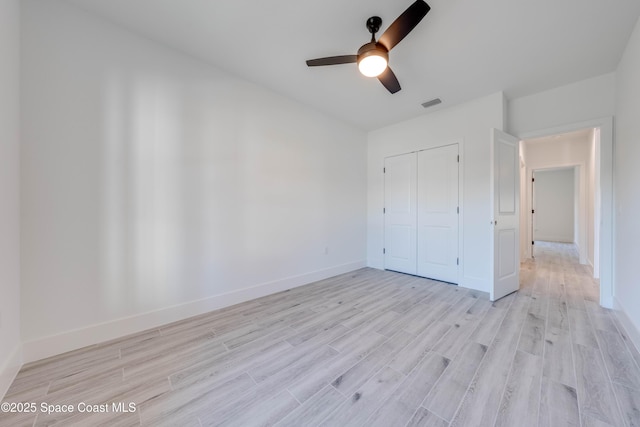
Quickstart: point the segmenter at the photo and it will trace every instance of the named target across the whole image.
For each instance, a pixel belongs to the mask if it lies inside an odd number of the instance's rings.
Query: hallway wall
[[[640,289],[638,271],[638,261],[640,257],[640,222],[637,217],[640,210],[640,193],[637,188],[640,181],[640,168],[637,163],[640,158],[640,87],[640,19],[631,37],[617,71],[616,112],[616,120],[615,124],[616,140],[614,179],[615,185],[615,262],[614,266],[615,282],[615,299],[616,307],[622,310],[622,318],[627,324],[627,328],[635,341],[636,347],[640,349]]]
[[[535,223],[533,240],[539,240],[557,242],[574,243],[575,222],[575,199],[574,168],[565,169],[540,171],[535,173],[534,195]]]

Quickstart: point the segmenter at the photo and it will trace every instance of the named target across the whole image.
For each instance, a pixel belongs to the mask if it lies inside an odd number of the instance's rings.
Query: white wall
[[[526,152],[527,182],[531,183],[532,171],[537,170],[577,166],[579,177],[578,183],[579,189],[577,193],[579,198],[576,221],[578,232],[574,239],[579,251],[581,263],[586,264],[588,251],[587,244],[587,227],[593,227],[593,224],[587,224],[588,212],[589,207],[587,201],[588,184],[591,171],[588,163],[591,139],[585,136],[581,137],[562,135],[558,139],[554,137],[544,138],[532,141],[526,139]],[[521,238],[526,238],[527,243],[532,241],[530,215],[525,226],[525,232]],[[525,195],[527,203],[526,210],[531,213],[531,187],[529,186]]]
[[[19,32],[20,14],[19,0],[0,0],[0,402],[21,365],[20,322],[19,230],[20,226],[19,195],[19,56],[20,36]]]
[[[382,252],[383,246],[383,215],[384,187],[383,166],[385,157],[458,142],[461,146],[461,165],[463,177],[462,181],[461,206],[463,243],[460,249],[461,273],[460,286],[490,292],[490,257],[489,250],[492,229],[489,224],[492,214],[489,198],[490,182],[490,128],[502,129],[504,124],[504,99],[501,92],[461,105],[429,114],[368,133],[368,207],[367,260],[369,267],[384,268]]]
[[[575,211],[574,168],[569,169],[536,171],[535,176],[534,207],[535,213],[534,240],[574,243],[574,215]]]
[[[595,261],[597,252],[599,228],[599,170],[599,162],[595,161],[599,158],[598,150],[599,146],[599,129],[593,129],[589,136],[588,147],[587,168],[589,172],[588,176],[587,191],[587,250],[588,248],[587,259],[588,263],[594,268],[594,276],[599,278],[598,265]]]
[[[615,260],[614,269],[616,306],[622,310],[621,317],[635,341],[636,346],[640,348],[640,289],[638,279],[638,261],[640,257],[640,222],[637,217],[640,210],[640,192],[638,188],[640,181],[640,168],[638,164],[640,157],[640,88],[640,20],[639,20],[627,46],[617,71],[616,106],[616,116],[615,131],[616,135],[614,180],[615,184]]]
[[[529,238],[529,232],[527,229],[528,219],[531,215],[530,210],[528,212],[529,204],[527,200],[528,189],[531,185],[531,181],[527,181],[527,144],[522,139],[519,143],[519,156],[520,192],[520,261],[522,262],[526,260],[530,255],[531,240]]]
[[[23,285],[22,318],[26,360],[31,360],[313,281],[365,265],[366,134],[298,103],[235,78],[215,68],[133,34],[58,1],[25,1],[23,32],[23,184],[22,265]]]
[[[612,116],[614,112],[615,73],[610,73],[601,76],[581,81],[557,88],[527,96],[510,100],[508,104],[508,126],[509,132],[517,136],[522,136],[526,133],[589,120]]]

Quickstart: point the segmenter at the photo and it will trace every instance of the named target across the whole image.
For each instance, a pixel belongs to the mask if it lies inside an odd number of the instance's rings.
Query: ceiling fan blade
[[[379,81],[380,81],[391,94],[393,94],[401,90],[401,87],[397,78],[391,69],[388,66],[383,73],[378,76]]]
[[[353,63],[357,62],[357,55],[344,55],[338,56],[329,57],[307,60],[306,63],[309,67],[316,66],[336,65],[340,64]]]
[[[395,46],[409,34],[426,15],[430,11],[430,6],[422,0],[417,0],[402,13],[387,29],[380,37],[378,41],[390,51]]]

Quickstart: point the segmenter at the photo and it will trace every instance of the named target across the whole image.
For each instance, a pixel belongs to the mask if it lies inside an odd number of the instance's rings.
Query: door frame
[[[599,248],[600,290],[600,305],[606,308],[613,308],[614,273],[613,266],[613,204],[614,200],[613,185],[613,117],[610,116],[581,122],[570,123],[551,128],[542,129],[535,131],[525,132],[516,136],[522,140],[530,139],[571,132],[587,128],[600,128],[600,154],[599,158],[600,174],[600,237]]]

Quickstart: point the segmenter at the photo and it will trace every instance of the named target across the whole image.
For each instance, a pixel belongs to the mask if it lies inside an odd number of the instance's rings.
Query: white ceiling
[[[360,75],[355,64],[310,68],[306,67],[305,60],[317,57],[355,53],[370,38],[364,22],[373,14],[383,18],[382,31],[410,4],[412,0],[120,0],[67,0],[72,3],[103,16],[127,28],[195,56],[231,73],[307,104],[367,131],[503,90],[510,99],[614,71],[640,12],[640,0],[427,0],[432,9],[419,26],[390,53],[390,64],[402,86],[402,90],[393,96],[377,81]],[[441,98],[444,104],[425,111],[420,104],[435,97]]]

